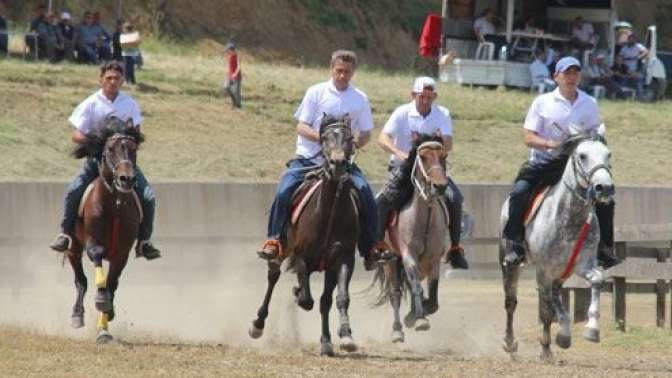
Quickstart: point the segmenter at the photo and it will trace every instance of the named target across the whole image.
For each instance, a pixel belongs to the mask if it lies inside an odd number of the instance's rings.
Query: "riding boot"
[[[523,265],[526,261],[526,251],[523,242],[519,241],[512,240],[506,239],[506,245],[505,250],[508,251],[505,255],[503,261],[503,266],[516,266]]]
[[[446,254],[445,261],[450,263],[451,267],[454,269],[469,269],[468,263],[464,255],[464,250],[462,246],[460,246],[460,240],[462,229],[462,201],[456,201],[453,195],[452,200],[446,197],[446,204],[450,219],[448,227],[451,241],[451,247]]]
[[[151,260],[162,257],[161,256],[160,250],[154,247],[150,240],[139,241],[136,244],[136,257],[144,257],[148,260]]]
[[[280,256],[281,245],[279,240],[269,239],[264,244],[261,250],[257,251],[257,255],[262,259],[267,260],[273,260]]]
[[[70,250],[72,243],[72,238],[69,234],[62,233],[58,235],[57,236],[54,241],[50,244],[50,248],[55,251],[60,252],[64,252],[68,250]]]

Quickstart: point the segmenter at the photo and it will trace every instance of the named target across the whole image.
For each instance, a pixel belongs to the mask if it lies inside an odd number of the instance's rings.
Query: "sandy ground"
[[[500,349],[505,317],[500,281],[454,279],[448,274],[440,283],[440,311],[430,317],[431,330],[420,333],[406,329],[406,343],[393,345],[390,341],[392,315],[390,307],[370,308],[372,295],[352,294],[351,323],[359,351],[349,354],[339,351],[334,359],[319,357],[319,311],[305,312],[296,306],[290,293],[296,277],[284,273],[276,290],[264,336],[258,340],[249,339],[247,330],[262,299],[265,282],[264,265],[246,252],[250,246],[241,246],[240,250],[219,251],[216,246],[193,248],[178,243],[172,246],[174,253],[154,262],[132,260],[124,273],[116,300],[117,319],[109,325],[116,342],[106,346],[95,346],[95,312],[91,288],[86,300],[86,326],[76,331],[69,327],[70,314],[75,295],[70,266],[62,267],[59,258],[36,246],[24,246],[0,258],[0,376],[7,376],[224,376],[296,375],[315,376],[483,376],[672,376],[672,361],[668,359],[672,336],[669,330],[655,330],[654,298],[646,296],[628,296],[628,322],[635,328],[624,335],[613,329],[610,294],[602,295],[602,344],[591,344],[581,339],[581,324],[574,326],[574,345],[568,351],[555,348],[555,360],[543,363],[537,358],[539,330],[536,320],[537,299],[534,282],[528,280],[521,283],[520,303],[515,322],[520,348],[514,361]],[[370,276],[358,265],[351,292],[357,293],[368,285]],[[322,274],[312,276],[313,295],[317,298],[321,292]],[[334,307],[331,322],[335,342],[338,321]],[[92,267],[87,264],[87,272],[91,278]]]

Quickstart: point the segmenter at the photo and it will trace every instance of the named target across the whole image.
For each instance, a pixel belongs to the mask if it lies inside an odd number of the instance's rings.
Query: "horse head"
[[[569,155],[574,173],[574,177],[577,185],[586,191],[586,195],[587,199],[603,203],[609,203],[614,193],[614,185],[610,163],[611,153],[604,138],[596,132],[586,133],[584,132],[570,136],[565,142],[563,148]]]
[[[322,152],[326,161],[326,168],[328,175],[332,178],[339,178],[344,174],[351,163],[351,158],[354,151],[354,139],[350,125],[350,118],[346,115],[339,118],[331,116],[325,115],[322,120],[320,130],[320,140],[322,147]]]
[[[428,199],[444,193],[446,189],[448,181],[445,167],[446,163],[447,153],[444,148],[442,138],[435,136],[422,136],[417,139],[411,152],[408,160],[413,163],[410,178],[416,189],[423,198]]]
[[[104,179],[106,184],[111,183],[113,188],[120,192],[125,193],[131,192],[135,184],[136,176],[136,161],[137,151],[140,144],[144,139],[138,129],[133,125],[132,120],[124,121],[112,116],[105,118],[95,134],[87,138],[87,143],[92,144],[93,156],[99,160],[99,170]]]

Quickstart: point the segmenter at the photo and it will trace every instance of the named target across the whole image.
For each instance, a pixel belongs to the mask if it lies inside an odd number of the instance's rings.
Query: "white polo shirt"
[[[480,35],[494,34],[496,33],[496,29],[494,25],[487,19],[488,18],[484,16],[476,19],[474,23],[474,31]]]
[[[338,118],[348,114],[351,120],[351,127],[353,134],[370,131],[374,127],[371,109],[367,96],[361,91],[351,85],[343,91],[339,91],[331,80],[312,86],[308,89],[294,116],[296,120],[310,125],[315,131],[319,132],[321,122],[325,114]],[[324,160],[320,153],[321,149],[320,143],[309,140],[298,134],[296,146],[296,155],[311,159],[318,164]]]
[[[120,91],[113,102],[103,95],[102,88],[87,98],[77,106],[68,120],[74,128],[86,135],[95,130],[98,124],[108,116],[111,115],[125,121],[132,119],[135,127],[139,126],[143,120],[139,106],[130,96],[125,93]]]
[[[579,89],[577,99],[572,103],[561,95],[557,87],[554,91],[538,96],[532,104],[527,114],[524,125],[524,129],[536,132],[541,138],[557,141],[561,141],[568,136],[570,132],[569,128],[572,124],[582,130],[599,130],[602,121],[595,99]],[[535,162],[543,161],[553,156],[552,151],[531,148],[530,153],[530,161]]]
[[[433,104],[428,115],[424,117],[418,112],[414,101],[400,106],[394,111],[383,128],[382,132],[392,137],[395,147],[407,153],[411,150],[413,141],[412,138],[412,133],[447,136],[452,136],[453,132],[452,127],[452,121],[448,109],[438,105]],[[400,165],[402,161],[393,153],[390,157],[390,164],[395,167]]]
[[[619,53],[623,57],[625,65],[627,65],[630,73],[637,72],[638,58],[642,51],[646,49],[641,43],[636,43],[632,46],[628,46],[627,44],[623,45]]]
[[[535,59],[529,66],[532,82],[534,84],[545,83],[545,80],[550,79],[550,72],[547,66],[539,59]]]

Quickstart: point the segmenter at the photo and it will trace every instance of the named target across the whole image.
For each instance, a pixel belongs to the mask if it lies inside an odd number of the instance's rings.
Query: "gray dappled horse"
[[[278,259],[269,261],[268,266],[268,286],[264,300],[249,331],[249,335],[255,339],[262,335],[273,290],[280,275],[280,265],[284,259],[289,258],[289,268],[296,272],[299,286],[294,288],[294,294],[299,306],[309,312],[315,303],[310,292],[309,275],[316,271],[325,270],[324,287],[320,302],[320,311],[322,319],[321,355],[333,356],[334,352],[329,328],[329,313],[332,305],[334,288],[338,287],[336,303],[340,316],[340,326],[339,333],[341,349],[350,352],[355,351],[357,347],[352,337],[348,315],[349,301],[349,284],[353,273],[356,245],[360,230],[356,196],[349,169],[354,151],[354,141],[347,116],[340,118],[325,116],[321,124],[320,136],[325,163],[316,174],[310,173],[306,181],[321,181],[314,193],[308,200],[296,222],[288,226],[288,236],[287,247]]]
[[[448,215],[443,199],[447,184],[445,165],[446,154],[441,137],[425,136],[418,140],[401,169],[402,181],[413,186],[412,198],[399,212],[398,221],[386,234],[386,242],[402,258],[390,261],[378,268],[374,281],[381,280],[381,292],[376,305],[382,305],[389,298],[394,314],[392,342],[404,342],[404,337],[399,312],[402,289],[411,292],[411,307],[403,322],[408,328],[415,327],[416,331],[427,330],[431,327],[426,316],[438,311],[438,285],[442,255],[447,251]],[[424,298],[422,282],[426,277],[428,282],[429,299]]]
[[[525,235],[529,260],[535,264],[540,304],[539,308],[543,331],[540,341],[542,349],[541,358],[546,359],[552,357],[550,329],[554,310],[561,327],[555,341],[560,348],[568,348],[571,344],[571,325],[560,296],[561,284],[574,272],[591,283],[591,300],[588,312],[589,317],[582,337],[593,342],[599,342],[599,298],[603,275],[597,268],[596,254],[600,237],[598,224],[594,208],[594,202],[610,202],[614,186],[610,169],[610,152],[601,136],[594,133],[583,133],[570,136],[562,146],[562,151],[569,156],[560,182],[550,188],[534,219],[526,226]],[[513,317],[517,302],[517,289],[520,267],[515,265],[502,266],[507,318],[504,348],[509,353],[515,352],[518,346],[513,331]],[[501,225],[506,224],[508,213],[508,198],[501,209]],[[503,238],[500,243],[500,264],[507,252]]]

